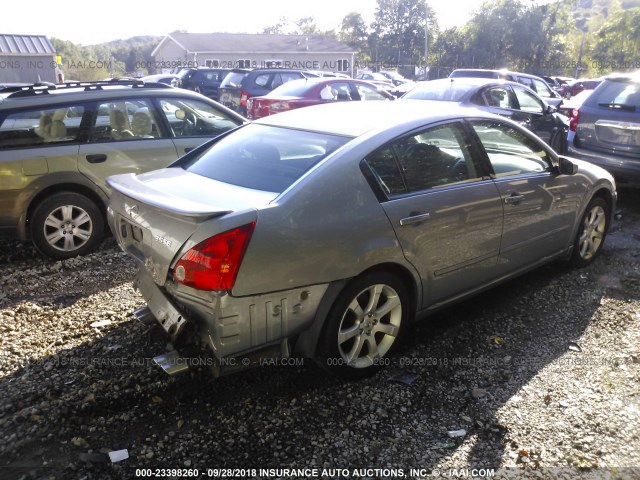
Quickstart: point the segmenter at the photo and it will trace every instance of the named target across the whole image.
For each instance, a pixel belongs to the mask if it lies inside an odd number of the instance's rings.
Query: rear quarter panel
[[[393,263],[408,269],[417,284],[420,280],[416,271],[406,260],[388,218],[360,170],[359,162],[373,147],[360,144],[352,148],[344,147],[315,168],[280,196],[272,206],[258,210],[257,224],[239,272],[233,294],[239,296],[281,290],[351,278],[374,266],[386,263]]]

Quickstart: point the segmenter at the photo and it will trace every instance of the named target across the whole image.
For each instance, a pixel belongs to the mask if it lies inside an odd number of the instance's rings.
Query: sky
[[[44,35],[87,45],[128,38],[139,35],[165,35],[173,31],[182,30],[192,33],[226,32],[231,33],[259,33],[266,27],[276,25],[282,16],[292,21],[304,17],[312,16],[321,29],[339,29],[343,18],[350,12],[360,12],[368,25],[373,20],[377,0],[252,0],[232,1],[208,0],[192,0],[188,2],[156,2],[140,2],[128,0],[112,0],[99,4],[86,3],[81,8],[52,6],[49,0],[29,0],[28,12],[41,12],[34,16],[22,11],[19,15],[7,15],[0,23],[0,34],[21,34]],[[440,28],[463,25],[485,0],[426,0],[436,12]]]

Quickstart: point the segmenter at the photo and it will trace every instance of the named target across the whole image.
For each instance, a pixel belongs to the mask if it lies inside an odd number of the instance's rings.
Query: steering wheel
[[[183,135],[192,135],[197,133],[198,127],[197,120],[197,116],[192,112],[187,112],[185,115],[183,127]]]

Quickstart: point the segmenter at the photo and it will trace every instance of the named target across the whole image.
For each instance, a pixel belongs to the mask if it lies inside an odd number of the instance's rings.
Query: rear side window
[[[281,193],[321,160],[347,142],[349,138],[311,132],[255,124],[251,124],[239,129],[220,140],[200,156],[181,166],[187,171],[219,181],[247,188],[277,193]]]
[[[9,114],[0,121],[0,149],[71,143],[77,141],[83,115],[85,110],[83,106],[67,106],[54,109],[21,111]]]
[[[480,180],[463,133],[457,124],[448,124],[427,129],[415,135],[398,139],[388,146],[373,153],[366,158],[366,162],[385,193],[389,196],[428,190],[433,188]]]

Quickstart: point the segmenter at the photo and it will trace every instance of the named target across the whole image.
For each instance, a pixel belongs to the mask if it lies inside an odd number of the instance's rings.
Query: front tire
[[[610,218],[608,203],[601,197],[591,199],[584,214],[574,242],[574,246],[571,261],[574,266],[583,267],[588,265],[593,262],[600,253],[608,230]]]
[[[388,356],[398,344],[408,321],[410,310],[410,302],[406,287],[400,278],[393,274],[384,272],[375,272],[357,278],[347,285],[335,302],[327,318],[322,340],[321,353],[326,366],[339,377],[348,378],[362,378],[373,374],[381,367],[388,363]]]
[[[104,220],[100,210],[95,203],[85,196],[74,192],[67,192],[53,195],[43,200],[35,209],[31,219],[31,235],[36,248],[45,255],[58,260],[62,260],[85,254],[94,250],[102,239],[104,231]]]

